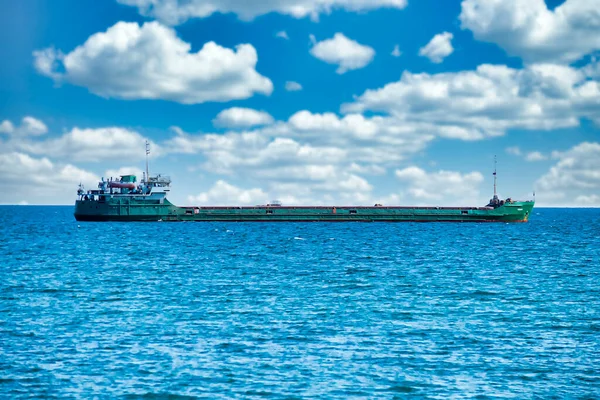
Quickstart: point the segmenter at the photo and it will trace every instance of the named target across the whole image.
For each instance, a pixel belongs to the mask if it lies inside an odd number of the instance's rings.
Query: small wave
[[[473,292],[472,291],[471,295],[476,296],[493,296],[498,295],[498,293],[490,291],[481,290],[477,290]]]
[[[297,240],[302,240],[302,241],[306,240],[306,239],[299,237],[295,237],[292,239]]]
[[[393,392],[402,393],[410,393],[416,391],[416,389],[410,386],[406,385],[393,385],[395,386],[391,386],[388,390]]]
[[[58,293],[63,291],[65,290],[54,288],[46,288],[39,290],[39,292],[44,293]]]
[[[128,394],[123,396],[124,399],[148,399],[155,400],[162,399],[185,400],[193,400],[198,399],[198,397],[187,395],[182,395],[174,393],[169,393],[161,392],[159,393],[147,393],[142,395]]]

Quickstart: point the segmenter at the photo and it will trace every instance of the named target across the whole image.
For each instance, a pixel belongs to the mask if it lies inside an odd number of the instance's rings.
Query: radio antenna
[[[146,184],[148,184],[149,180],[149,170],[148,157],[150,153],[150,146],[148,140],[145,141],[146,151]]]
[[[494,178],[494,199],[498,198],[497,197],[497,158],[495,154],[494,159],[494,170],[493,174]]]

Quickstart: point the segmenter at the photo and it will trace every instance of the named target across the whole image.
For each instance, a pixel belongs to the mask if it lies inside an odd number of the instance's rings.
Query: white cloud
[[[537,161],[542,161],[547,159],[547,157],[540,152],[538,151],[532,151],[534,152],[529,152],[525,157],[526,161],[534,162]]]
[[[586,206],[595,207],[599,207],[600,205],[600,196],[598,195],[592,194],[594,195],[585,195],[577,196],[575,200],[575,202],[577,205],[585,207]]]
[[[13,133],[15,129],[14,126],[11,121],[7,120],[4,120],[0,125],[0,133],[12,134]]]
[[[148,22],[140,26],[136,23],[119,22],[107,30],[90,36],[86,42],[64,56],[51,49],[34,52],[35,64],[38,71],[59,83],[66,82],[83,87],[100,96],[124,99],[162,99],[188,104],[193,104],[211,101],[223,102],[235,99],[246,99],[257,93],[269,95],[273,89],[272,81],[255,71],[258,58],[255,48],[249,44],[239,44],[235,50],[222,47],[213,42],[207,42],[197,53],[190,53],[191,45],[178,38],[175,31],[156,22]]]
[[[37,119],[30,116],[27,116],[22,119],[20,126],[15,126],[12,122],[8,120],[4,120],[0,125],[0,133],[4,133],[16,136],[38,136],[43,135],[48,132],[47,126],[41,121]]]
[[[517,156],[521,156],[522,154],[522,153],[521,149],[517,146],[512,146],[514,147],[509,147],[505,149],[506,153]]]
[[[94,187],[99,178],[92,173],[78,168],[70,164],[55,164],[47,158],[35,158],[21,152],[11,152],[7,153],[0,153],[0,173],[4,190],[0,193],[0,203],[18,204],[24,201],[34,204],[68,204],[73,202],[76,196],[77,185],[81,182],[89,187]]]
[[[165,23],[173,25],[182,23],[191,18],[204,18],[216,13],[234,13],[242,20],[251,20],[258,16],[273,12],[289,15],[295,18],[303,18],[309,16],[314,20],[318,19],[319,14],[327,14],[336,9],[342,9],[357,12],[362,12],[379,8],[392,8],[401,9],[407,6],[407,0],[263,0],[259,1],[239,0],[117,0],[121,3],[132,6],[136,6],[142,15],[159,19]]]
[[[165,152],[196,154],[201,152],[207,160],[205,166],[207,170],[223,173],[239,174],[248,173],[248,166],[262,166],[270,169],[284,165],[295,164],[305,165],[312,164],[348,165],[352,163],[375,164],[387,164],[397,162],[423,149],[427,143],[434,139],[432,126],[416,125],[404,126],[392,118],[378,117],[367,118],[361,115],[353,114],[340,117],[332,113],[315,114],[305,110],[293,114],[287,122],[278,122],[272,125],[250,131],[215,134],[190,135],[182,132],[165,144]]]
[[[362,45],[355,41],[348,38],[341,33],[336,33],[333,38],[317,42],[310,50],[311,55],[325,62],[338,65],[337,73],[342,74],[350,70],[361,69],[368,65],[373,59],[375,55],[375,51],[369,46]]]
[[[195,196],[189,196],[188,201],[193,204],[206,205],[251,205],[266,204],[268,200],[268,195],[259,188],[247,189],[242,189],[219,179],[208,191],[199,194]]]
[[[364,193],[365,192],[369,192],[372,190],[372,186],[368,182],[367,180],[359,176],[353,174],[349,174],[346,178],[339,181],[336,180],[340,189],[340,190],[344,191]],[[335,188],[332,189],[335,190]]]
[[[361,115],[348,115],[341,117],[331,113],[317,114],[305,110],[295,113],[285,122],[280,121],[268,126],[251,130],[221,134],[187,134],[181,131],[173,138],[163,145],[165,152],[174,153],[193,154],[194,160],[200,160],[200,168],[212,174],[221,174],[260,188],[274,198],[280,198],[287,203],[304,204],[314,203],[321,204],[336,203],[373,204],[385,199],[375,198],[372,185],[362,175],[384,175],[388,167],[423,149],[426,144],[435,137],[428,132],[430,128],[422,130],[414,126],[399,126],[394,119],[379,117],[368,118]]]
[[[419,55],[429,58],[430,61],[434,63],[441,63],[448,56],[453,53],[454,49],[451,42],[453,38],[453,34],[447,32],[443,32],[443,33],[435,35],[427,45],[419,50]]]
[[[589,78],[587,70],[555,65],[531,65],[523,69],[513,69],[506,66],[483,64],[474,71],[453,72],[434,74],[405,72],[399,81],[387,84],[383,88],[366,91],[352,103],[343,105],[342,111],[351,113],[370,111],[386,112],[405,124],[428,123],[438,136],[468,140],[480,139],[504,134],[508,129],[547,130],[578,126],[581,118],[595,119],[600,113],[600,105],[597,100],[600,96],[600,83]]]
[[[296,129],[300,131],[321,131],[330,129],[340,131],[349,132],[358,138],[369,138],[374,136],[378,130],[378,125],[374,120],[366,118],[358,114],[350,114],[340,119],[338,116],[332,113],[315,114],[305,110],[296,113],[290,117],[289,124]]]
[[[180,152],[201,153],[206,159],[204,168],[208,171],[224,174],[238,175],[261,174],[255,170],[266,169],[266,175],[275,169],[279,170],[285,166],[336,163],[345,156],[344,151],[333,147],[323,146],[313,146],[309,144],[301,144],[290,138],[277,137],[273,138],[260,132],[236,133],[232,132],[224,135],[207,134],[194,136],[190,135],[181,135],[170,141],[169,145],[172,152]],[[283,175],[279,175],[283,179],[290,178]]]
[[[516,156],[522,156],[526,161],[533,162],[547,160],[549,156],[547,156],[542,153],[538,151],[534,151],[525,153],[517,146],[512,146],[514,147],[509,147],[505,149],[506,153]]]
[[[569,63],[579,59],[583,56],[600,49],[600,3],[596,0],[567,0],[553,10],[549,10],[544,0],[463,0],[460,17],[462,28],[471,30],[477,40],[496,43],[512,55],[518,56],[529,62],[560,62]]]
[[[395,45],[395,46],[391,54],[393,57],[399,57],[403,54],[402,53],[399,48],[399,45]]]
[[[280,38],[284,39],[289,40],[289,37],[286,31],[278,31],[275,36],[279,38]]]
[[[29,116],[23,118],[19,131],[29,135],[36,136],[45,134],[48,130],[47,126],[41,121]]]
[[[43,140],[15,140],[7,142],[5,146],[11,149],[36,155],[41,155],[49,157],[79,161],[94,162],[106,160],[135,159],[143,159],[145,155],[145,144],[146,138],[134,131],[118,127],[112,127],[92,129],[91,128],[81,129],[76,127],[59,137]],[[160,154],[161,148],[150,140],[152,155]]]
[[[302,204],[321,205],[328,205],[369,204],[373,202],[370,192],[371,186],[363,179],[354,175],[349,175],[338,181],[323,183],[318,186],[308,186],[304,183],[293,183],[277,181],[271,182],[267,190],[257,187],[246,189],[234,185],[223,180],[219,180],[207,191],[194,196],[188,196],[187,201],[192,204],[207,205],[256,205],[268,203],[270,199],[276,198],[285,205],[298,205]],[[334,187],[327,186],[331,183],[335,184]]]
[[[395,175],[401,181],[407,184],[406,194],[417,203],[422,204],[444,205],[455,204],[467,205],[474,198],[479,198],[479,187],[484,179],[481,173],[477,172],[471,172],[464,175],[459,172],[442,170],[429,173],[418,167],[413,166],[400,170],[396,170]]]
[[[274,120],[272,116],[266,112],[247,108],[233,107],[220,112],[213,121],[213,125],[220,127],[233,128],[248,127],[273,124]]]
[[[582,205],[587,206],[591,205],[600,206],[598,195],[600,191],[600,143],[583,142],[565,152],[553,154],[559,159],[556,164],[536,182],[536,189],[540,203],[547,205]]]
[[[304,88],[298,82],[292,81],[287,81],[285,84],[285,90],[288,91],[300,91]]]
[[[255,169],[254,176],[272,184],[285,184],[294,183],[304,185],[308,192],[312,194],[315,192],[344,193],[367,193],[371,191],[372,187],[367,180],[355,174],[349,172],[335,165],[320,163],[313,164],[301,164],[282,166],[275,169],[262,167]]]
[[[34,65],[37,71],[42,74],[52,78],[57,81],[61,79],[62,76],[61,73],[57,72],[62,66],[62,61],[64,58],[64,54],[51,47],[42,50],[38,50],[33,52],[34,60]]]
[[[386,169],[378,165],[374,164],[367,165],[363,165],[356,163],[352,163],[348,168],[348,172],[371,175],[383,175],[386,173]]]

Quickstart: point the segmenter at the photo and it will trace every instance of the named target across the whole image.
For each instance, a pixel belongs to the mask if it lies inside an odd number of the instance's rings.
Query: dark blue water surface
[[[70,207],[0,207],[0,398],[46,397],[65,398],[155,398],[183,396],[214,398],[470,398],[600,398],[600,210],[536,209],[528,224],[378,223],[365,224],[291,223],[77,223]]]

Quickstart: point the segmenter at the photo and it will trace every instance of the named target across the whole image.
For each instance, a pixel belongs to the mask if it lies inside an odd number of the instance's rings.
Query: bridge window
[[[266,214],[273,214],[273,210],[266,210]]]
[[[466,210],[464,210],[460,213],[463,215],[468,215],[468,211]]]
[[[352,214],[357,214],[357,210],[350,210],[349,213]]]

